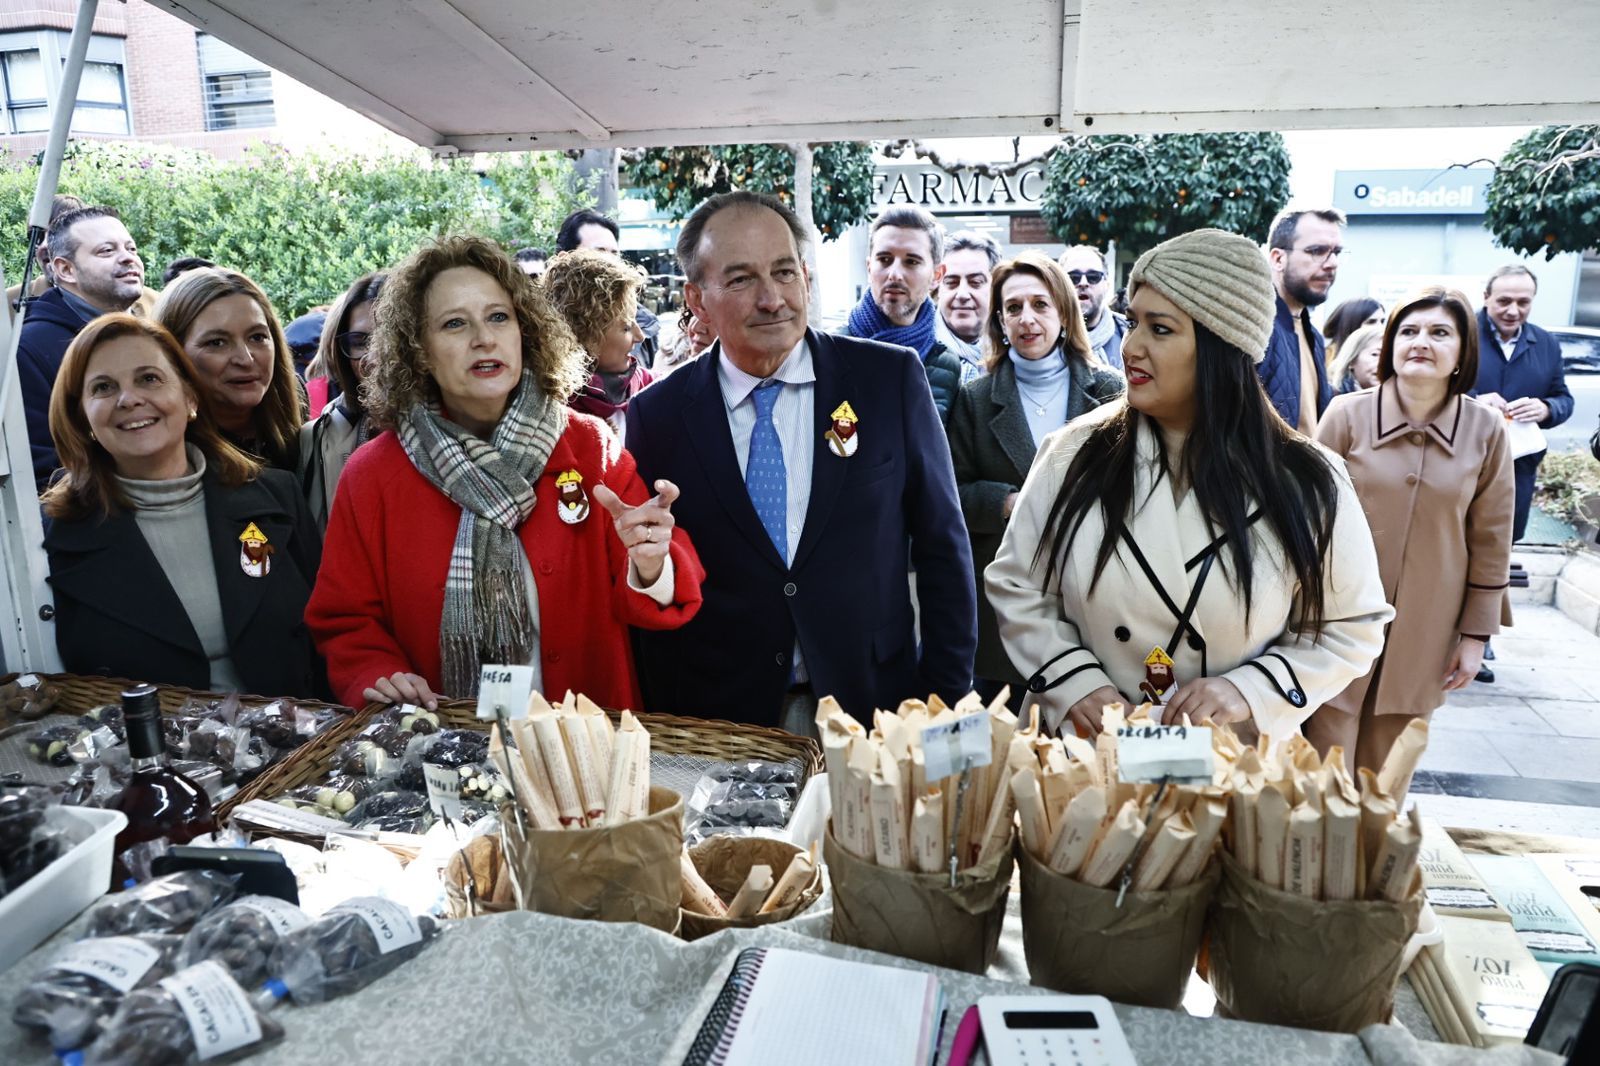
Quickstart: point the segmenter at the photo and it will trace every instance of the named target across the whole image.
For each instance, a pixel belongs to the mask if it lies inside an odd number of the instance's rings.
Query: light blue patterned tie
[[[751,394],[757,414],[751,438],[745,474],[747,489],[758,516],[783,561],[788,563],[787,526],[787,476],[780,440],[773,421],[773,411],[784,383],[779,380],[758,386]]]

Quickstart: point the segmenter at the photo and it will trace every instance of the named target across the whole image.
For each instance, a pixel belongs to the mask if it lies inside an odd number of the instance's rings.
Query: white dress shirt
[[[740,472],[746,470],[757,413],[751,394],[763,382],[775,380],[785,384],[773,410],[773,422],[779,438],[787,476],[786,505],[787,558],[793,562],[808,509],[815,448],[814,394],[816,380],[812,356],[804,337],[769,378],[756,377],[736,367],[717,346],[718,377],[727,411],[730,431]],[[798,642],[793,652],[794,680],[799,682],[807,679]]]

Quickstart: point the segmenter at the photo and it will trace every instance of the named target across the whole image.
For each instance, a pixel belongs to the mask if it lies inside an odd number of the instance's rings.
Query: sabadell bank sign
[[[1482,215],[1485,210],[1485,193],[1493,172],[1490,168],[1354,171],[1339,171],[1335,173],[1334,205],[1348,215]]]

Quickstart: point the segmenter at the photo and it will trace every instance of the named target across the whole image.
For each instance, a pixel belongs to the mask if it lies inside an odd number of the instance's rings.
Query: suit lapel
[[[234,489],[226,489],[208,474],[205,494],[207,521],[211,541],[219,598],[230,648],[238,650],[243,632],[259,608],[269,588],[273,586],[272,568],[291,565],[285,553],[293,530],[292,519],[272,493],[258,482],[251,482]],[[265,573],[258,577],[247,573],[243,564],[243,545],[239,536],[253,523],[264,536],[270,553]]]
[[[854,406],[864,403],[865,397],[852,396],[854,378],[847,360],[840,356],[830,337],[813,330],[808,330],[807,342],[811,350],[816,381],[813,396],[813,429],[808,443],[813,449],[812,484],[804,527],[790,569],[799,567],[822,536],[845,481],[850,459],[842,458],[825,446],[817,447],[832,424],[832,413],[841,403],[850,400]]]
[[[53,526],[45,544],[56,556],[49,581],[53,589],[92,606],[93,610],[191,653],[204,654],[187,612],[130,513],[118,513],[99,523],[86,522]]]
[[[1001,362],[993,373],[993,383],[990,394],[994,412],[990,420],[990,427],[1002,449],[1015,467],[1019,484],[1026,479],[1037,450],[1016,383],[1015,370],[1007,360]]]
[[[734,524],[759,554],[781,569],[783,562],[761,522],[750,500],[743,473],[739,468],[730,430],[727,408],[718,374],[722,352],[719,343],[690,367],[680,372],[694,374],[687,399],[681,410],[685,435],[693,447],[720,503]]]

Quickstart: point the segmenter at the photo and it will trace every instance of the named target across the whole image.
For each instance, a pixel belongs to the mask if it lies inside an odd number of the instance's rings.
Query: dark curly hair
[[[440,273],[456,267],[473,267],[490,276],[510,297],[521,333],[523,363],[547,394],[563,403],[585,383],[585,356],[566,323],[544,295],[495,242],[479,236],[453,235],[436,238],[415,251],[389,275],[375,309],[375,331],[369,342],[371,367],[360,388],[363,405],[376,425],[392,428],[416,402],[436,401],[440,393],[430,372],[423,340],[427,289]]]

